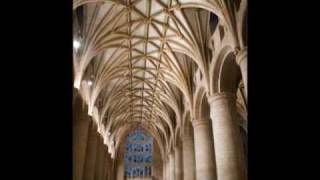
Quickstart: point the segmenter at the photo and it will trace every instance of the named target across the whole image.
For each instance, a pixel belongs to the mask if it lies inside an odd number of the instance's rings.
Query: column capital
[[[167,154],[165,154],[163,158],[162,157],[163,162],[168,162],[169,160],[169,155]]]
[[[235,100],[236,98],[236,97],[235,93],[225,92],[221,92],[219,93],[215,93],[211,95],[208,95],[207,98],[209,104],[211,104],[216,101],[224,99]]]
[[[236,57],[236,61],[238,65],[240,65],[245,61],[247,60],[247,47],[242,48],[241,50],[239,50],[235,53]]]
[[[169,148],[166,152],[166,154],[169,158],[170,155],[174,154],[173,151],[173,149],[171,147],[169,151]]]
[[[170,151],[172,152],[168,153],[168,159],[172,158],[172,156],[173,158],[175,154],[174,151]]]
[[[203,118],[201,119],[197,119],[192,121],[192,123],[193,127],[197,127],[201,125],[208,125],[206,124],[210,123],[210,118]]]

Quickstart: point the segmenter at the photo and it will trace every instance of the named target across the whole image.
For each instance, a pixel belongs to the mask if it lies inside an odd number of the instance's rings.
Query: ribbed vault
[[[238,43],[237,28],[243,29],[234,23],[235,21],[229,13],[233,6],[227,1],[209,1],[201,0],[197,1],[187,0],[180,1],[174,0],[74,0],[74,39],[79,42],[80,46],[74,49],[74,85],[80,92],[88,105],[88,113],[98,125],[98,130],[105,139],[105,144],[111,147],[115,147],[116,136],[124,130],[135,124],[141,124],[155,133],[160,144],[165,144],[168,150],[174,142],[175,133],[182,124],[182,117],[183,111],[190,111],[193,115],[193,96],[195,92],[194,75],[196,71],[201,73],[201,87],[210,93],[210,64],[212,56],[211,51],[215,47],[211,43],[213,33],[210,27],[210,19],[213,15],[219,19],[219,25],[224,27],[225,34],[233,34],[228,38],[234,43],[228,46],[235,47]]]

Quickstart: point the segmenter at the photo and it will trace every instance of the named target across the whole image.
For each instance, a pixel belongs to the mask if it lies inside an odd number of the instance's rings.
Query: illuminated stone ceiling
[[[190,111],[192,117],[195,116],[196,99],[194,94],[201,88],[209,94],[213,92],[211,62],[215,52],[227,46],[232,49],[243,46],[243,41],[239,37],[242,33],[242,24],[234,23],[243,21],[247,2],[243,0],[241,2],[212,0],[117,0],[74,0],[74,40],[80,44],[74,50],[74,85],[88,104],[89,114],[98,125],[98,130],[105,139],[107,145],[114,143],[115,136],[119,136],[133,124],[141,123],[151,131],[158,140],[169,146],[173,140],[178,128],[183,125],[183,115],[184,111]],[[210,27],[210,22],[214,16],[217,20],[219,31]]]

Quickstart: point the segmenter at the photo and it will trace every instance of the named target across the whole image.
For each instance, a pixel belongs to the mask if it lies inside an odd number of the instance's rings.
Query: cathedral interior
[[[247,120],[247,0],[73,0],[73,135],[73,180],[224,180],[247,180]]]

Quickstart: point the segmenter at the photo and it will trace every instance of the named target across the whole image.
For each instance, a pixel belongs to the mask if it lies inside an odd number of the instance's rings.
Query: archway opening
[[[236,63],[235,59],[235,55],[232,53],[228,53],[230,54],[227,54],[223,63],[221,67],[220,74],[220,91],[223,92],[233,92],[235,93],[237,91],[239,83],[241,79],[241,72],[239,67]]]

